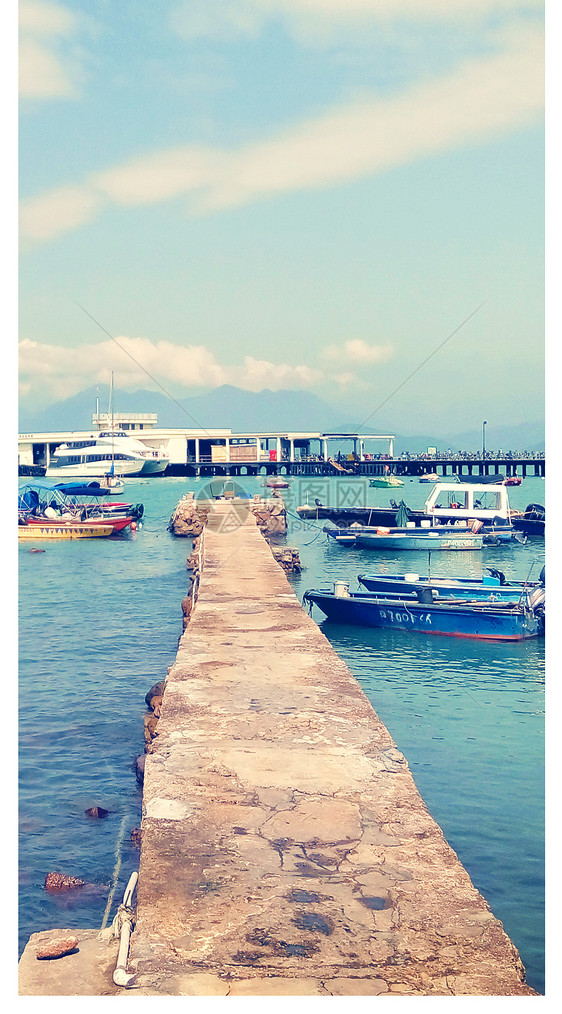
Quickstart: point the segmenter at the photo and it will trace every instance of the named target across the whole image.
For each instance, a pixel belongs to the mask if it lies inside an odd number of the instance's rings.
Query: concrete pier
[[[305,614],[251,515],[218,501],[212,508],[200,542],[202,567],[198,599],[168,677],[152,751],[146,758],[137,918],[127,969],[136,975],[130,994],[187,996],[535,995],[527,985],[517,952],[431,817],[416,788],[406,762],[350,672],[311,618]]]

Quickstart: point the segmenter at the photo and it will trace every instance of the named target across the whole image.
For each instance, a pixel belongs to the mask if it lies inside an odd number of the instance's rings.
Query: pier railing
[[[431,455],[405,453],[400,456],[371,456],[362,460],[346,457],[327,459],[316,455],[302,456],[293,461],[283,456],[276,460],[261,459],[257,460],[213,461],[211,455],[188,456],[185,464],[173,463],[168,466],[167,474],[178,475],[226,476],[255,475],[315,476],[348,475],[358,477],[374,477],[390,473],[403,477],[418,477],[434,472],[439,478],[456,477],[461,481],[466,477],[472,478],[479,475],[487,477],[499,472],[507,477],[517,476],[524,478],[531,476],[544,478],[546,473],[545,452],[510,452],[503,454],[486,453],[484,457],[480,453],[460,452],[452,455],[442,454]]]

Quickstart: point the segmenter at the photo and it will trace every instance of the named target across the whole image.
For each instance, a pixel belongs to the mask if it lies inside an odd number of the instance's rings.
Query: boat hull
[[[139,475],[143,464],[140,460],[121,460],[108,458],[94,462],[60,466],[53,465],[48,467],[46,473],[46,479],[55,478],[83,478],[87,479],[94,478],[104,478],[109,474],[121,477]]]
[[[57,522],[51,523],[18,525],[18,539],[27,540],[50,539],[67,539],[101,537],[106,537],[112,534],[114,526],[101,524],[97,525],[83,523]]]
[[[451,605],[433,603],[429,605],[415,601],[379,598],[365,593],[354,593],[339,596],[324,590],[308,590],[302,602],[316,605],[325,614],[328,621],[365,627],[397,629],[437,635],[482,640],[505,641],[519,641],[538,636],[542,631],[542,620],[530,610],[515,606],[492,607],[488,605],[459,602]]]
[[[364,527],[354,530],[325,528],[326,534],[339,543],[356,545],[360,548],[379,550],[390,550],[409,551],[415,550],[432,551],[477,551],[483,548],[483,535],[466,529],[459,531],[453,528],[446,532],[439,532],[432,529],[413,529],[399,528],[387,530]]]
[[[104,526],[109,528],[114,532],[118,532],[122,531],[130,525],[135,520],[132,516],[104,514],[83,521],[50,519],[46,520],[44,518],[30,517],[27,521],[27,526],[38,527],[54,527],[63,523],[71,527],[78,527],[84,524],[94,527]]]
[[[305,505],[297,507],[297,513],[301,518],[330,521],[341,528],[356,524],[367,526],[380,526],[391,527],[396,524],[397,508],[353,507],[338,507]],[[513,512],[510,518],[510,524],[512,529],[525,535],[540,536],[544,537],[545,520]],[[432,521],[432,516],[418,510],[409,509],[408,514],[409,520],[414,522],[419,527],[422,521]],[[458,518],[458,513],[453,512],[440,519],[443,523],[454,523]],[[493,526],[493,530],[498,532],[502,526]],[[488,530],[492,532],[492,525]]]
[[[168,459],[164,459],[150,458],[151,459],[146,459],[139,474],[143,478],[152,476],[161,475],[166,471],[168,464]]]
[[[464,535],[460,537],[435,535],[431,537],[412,535],[394,535],[360,534],[355,537],[358,547],[372,550],[415,551],[420,550],[433,552],[438,551],[480,551],[483,547],[483,537],[479,535]]]
[[[475,599],[517,602],[521,595],[537,586],[535,582],[526,585],[522,582],[500,585],[499,581],[490,581],[478,579],[458,580],[442,578],[430,579],[413,575],[392,575],[374,574],[372,575],[358,575],[358,582],[369,592],[382,596],[389,594],[415,595],[425,591],[431,591],[434,596],[465,599]]]

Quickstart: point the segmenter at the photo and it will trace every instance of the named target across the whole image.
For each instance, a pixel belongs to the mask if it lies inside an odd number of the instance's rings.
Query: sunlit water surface
[[[146,505],[142,529],[120,538],[37,543],[45,553],[31,553],[29,544],[20,545],[20,951],[33,931],[58,927],[98,927],[114,915],[130,873],[137,868],[139,855],[129,837],[140,822],[142,796],[134,772],[135,757],[143,752],[144,695],[174,660],[182,627],[181,602],[187,587],[186,559],[191,543],[168,534],[167,522],[184,490],[202,491],[208,480],[165,479],[127,481],[126,499]],[[394,631],[361,629],[326,623],[315,609],[315,619],[349,667],[406,758],[423,799],[472,878],[518,948],[533,988],[544,991],[544,640],[499,644]],[[328,586],[336,579],[347,579],[355,589],[357,573],[379,570],[427,574],[427,553],[378,553],[337,545],[322,532],[323,522],[300,523],[295,516],[295,506],[319,495],[323,502],[389,504],[389,494],[354,480],[293,480],[285,495],[291,527],[286,543],[298,547],[305,570],[291,582],[299,599],[306,588]],[[431,573],[480,575],[484,566],[500,567],[511,578],[537,577],[544,560],[544,539],[534,539],[524,546],[489,548],[480,553],[432,553]],[[93,886],[68,895],[48,895],[43,884],[48,871],[71,873]],[[529,502],[544,503],[544,481],[532,478],[509,492],[512,506],[522,508]],[[404,487],[390,492],[413,508],[421,507],[431,487],[408,479]],[[263,491],[262,479],[236,480],[249,495]],[[88,818],[84,811],[95,804],[111,811],[104,820]]]

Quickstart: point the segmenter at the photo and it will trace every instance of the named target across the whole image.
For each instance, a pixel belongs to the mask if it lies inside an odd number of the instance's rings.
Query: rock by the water
[[[299,573],[303,570],[299,555],[298,549],[287,547],[276,547],[270,546],[274,557],[276,561],[286,573]]]
[[[162,698],[165,689],[166,683],[165,681],[160,681],[151,687],[145,697],[145,702],[148,707],[151,707],[151,701],[153,697],[158,697]]]
[[[140,828],[136,828],[132,830],[130,838],[131,842],[134,847],[140,848],[142,839],[142,833]]]
[[[95,806],[85,810],[86,815],[93,818],[103,818],[107,816],[111,812],[101,807]]]
[[[244,511],[248,511],[254,514],[258,526],[266,535],[277,534],[286,534],[287,528],[286,507],[282,497],[278,496],[263,498],[257,495],[250,499],[242,496],[233,498],[224,496],[223,499],[232,499]],[[195,499],[193,492],[184,495],[179,502],[169,521],[168,530],[177,536],[196,538],[200,535],[207,521],[213,500]]]
[[[38,960],[56,959],[72,952],[77,948],[78,940],[77,936],[67,936],[69,937],[53,938],[36,950],[36,956]]]
[[[152,713],[144,716],[144,732],[145,744],[149,745],[157,734],[158,717]]]
[[[161,710],[163,698],[160,696],[154,696],[151,700],[150,707],[156,717],[160,717]]]
[[[44,886],[46,890],[53,892],[60,892],[85,887],[86,883],[82,880],[78,878],[56,872],[49,872],[45,878]]]
[[[142,785],[144,780],[144,771],[145,767],[146,755],[142,754],[136,758],[135,765],[135,771],[137,782]]]

